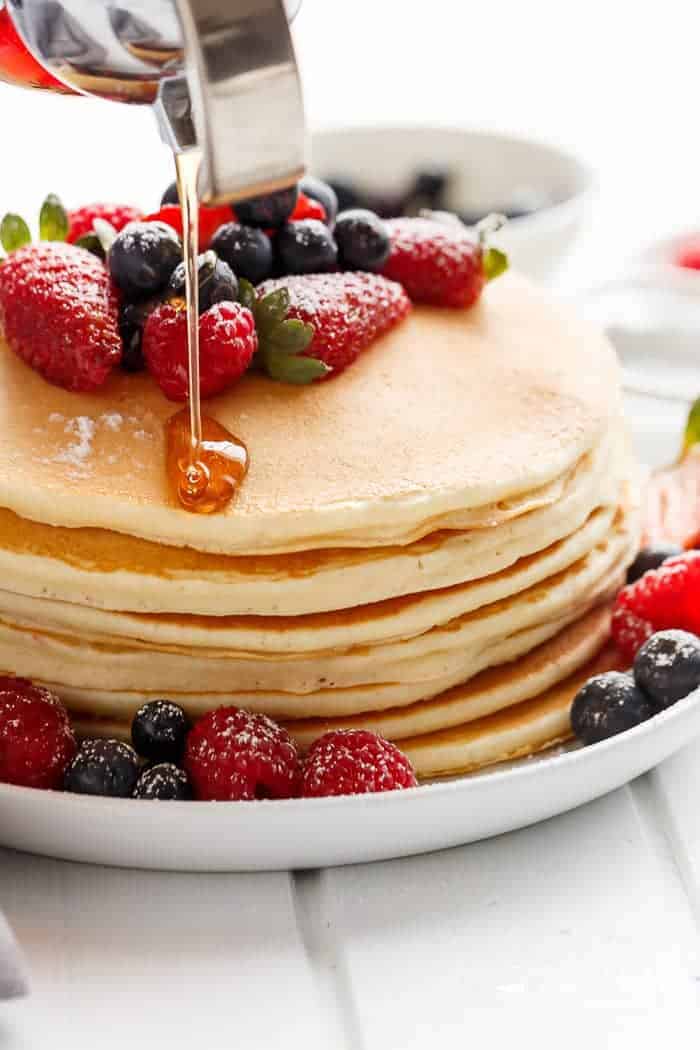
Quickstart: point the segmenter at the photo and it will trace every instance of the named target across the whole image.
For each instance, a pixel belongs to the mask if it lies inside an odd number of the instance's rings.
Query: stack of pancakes
[[[176,505],[165,472],[164,423],[174,410],[147,376],[116,376],[96,395],[77,395],[52,387],[4,348],[0,354],[0,669],[45,683],[65,700],[82,732],[127,735],[132,714],[145,700],[167,695],[194,716],[230,702],[266,713],[285,723],[304,746],[329,727],[367,727],[399,742],[423,776],[468,769],[543,748],[568,736],[568,708],[578,684],[596,667],[608,666],[609,603],[636,551],[638,536],[629,462],[622,433],[618,367],[604,338],[545,303],[525,282],[509,276],[490,288],[483,303],[468,312],[421,308],[371,347],[354,366],[333,381],[296,389],[253,375],[204,409],[247,442],[252,468],[236,500],[222,514],[195,516]]]

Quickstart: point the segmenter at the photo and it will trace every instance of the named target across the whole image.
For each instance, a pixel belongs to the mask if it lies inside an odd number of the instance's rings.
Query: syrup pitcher
[[[177,154],[198,147],[202,157],[198,187],[200,199],[207,202],[230,201],[292,185],[303,173],[305,161],[305,126],[298,70],[288,23],[295,15],[301,0],[41,0],[0,0],[0,77],[13,83],[154,106],[162,136]]]

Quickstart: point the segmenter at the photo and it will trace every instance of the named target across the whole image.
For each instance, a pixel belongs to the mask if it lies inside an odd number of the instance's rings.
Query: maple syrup
[[[201,150],[191,149],[175,155],[178,190],[182,209],[188,349],[188,407],[170,418],[166,426],[166,463],[168,476],[181,505],[189,511],[206,515],[221,510],[230,502],[248,470],[248,452],[242,441],[215,420],[201,414],[199,355],[199,298],[198,265],[199,236],[197,180],[201,161]]]

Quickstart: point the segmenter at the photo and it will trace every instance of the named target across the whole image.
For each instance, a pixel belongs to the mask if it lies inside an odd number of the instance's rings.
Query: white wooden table
[[[26,951],[34,992],[27,1000],[0,1006],[1,1050],[142,1050],[463,1050],[471,1046],[635,1050],[660,1046],[697,1048],[700,1028],[700,819],[700,744],[695,744],[651,774],[594,804],[536,827],[450,852],[391,863],[302,874],[184,876],[91,868],[0,852],[0,902]],[[579,257],[589,279],[599,278],[640,243],[700,214],[694,139],[681,131],[696,126],[697,15],[684,0],[666,0],[662,10],[630,2],[563,4],[548,0],[493,5],[403,0],[306,1],[298,36],[306,63],[310,114],[316,124],[400,117],[511,128],[574,145],[601,169],[603,191],[594,224]],[[3,93],[4,184],[0,210],[35,208],[45,190],[59,191],[70,204],[95,197],[154,200],[172,175],[145,113]],[[660,419],[658,459],[669,458],[671,429]]]

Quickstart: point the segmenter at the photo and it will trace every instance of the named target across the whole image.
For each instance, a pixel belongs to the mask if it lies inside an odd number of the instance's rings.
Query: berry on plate
[[[28,364],[51,382],[73,391],[90,392],[100,387],[121,359],[122,345],[118,327],[117,298],[105,266],[90,253],[76,246],[58,243],[42,243],[27,246],[10,255],[0,267],[0,321],[8,344]]]
[[[235,707],[224,707],[207,714],[197,721],[188,736],[184,764],[197,799],[223,801],[290,798],[298,793],[300,770],[297,749],[289,734],[265,715],[251,713]]]
[[[616,645],[623,657],[632,662],[639,648],[657,631],[668,629],[682,629],[696,634],[700,633],[700,551],[689,551],[663,561],[659,568],[650,570],[637,580],[621,589],[614,604],[612,618],[612,634]]]
[[[298,194],[296,205],[288,220],[290,222],[300,221],[306,219],[312,219],[320,221],[328,225],[326,211],[321,202],[313,197],[307,195],[300,190]]]
[[[696,635],[680,630],[666,630],[655,633],[640,649],[635,656],[633,671],[636,684],[661,708],[667,708],[700,686],[700,640]]]
[[[373,733],[362,730],[341,730],[327,733],[314,742],[305,759],[303,768],[302,797],[318,797],[381,792],[418,786],[417,781],[411,762],[394,744]]]
[[[275,349],[273,331],[268,339],[264,324],[261,330],[262,367],[274,378],[282,381],[305,383],[329,373],[338,374],[351,364],[376,338],[404,319],[410,310],[410,301],[400,285],[379,275],[360,272],[293,276],[265,282],[258,290],[258,297],[264,302],[273,293],[280,297],[279,317],[300,322],[308,327],[311,337],[301,354],[290,355],[288,351]],[[324,366],[322,370],[306,372],[305,358],[310,358]]]
[[[257,349],[258,343],[254,317],[250,310],[236,302],[219,302],[201,315],[199,324],[200,344],[200,390],[202,398],[212,397],[228,388],[246,372]],[[176,401],[186,401],[188,394],[187,314],[182,304],[163,303],[150,314],[144,328],[142,347],[146,365],[167,398]]]
[[[635,683],[630,675],[615,671],[610,671],[591,677],[579,691],[574,699],[571,711],[571,725],[575,736],[585,744],[597,743],[632,728],[651,717],[657,710],[653,702]]]
[[[147,800],[176,801],[186,801],[192,799],[192,789],[186,772],[173,763],[164,762],[145,768],[140,775],[134,790],[134,798]]]
[[[276,242],[277,252],[281,270],[286,274],[302,274],[323,273],[334,269],[338,253],[337,245],[329,228],[322,222],[316,219],[304,219],[300,221],[290,221],[280,229]]]
[[[365,209],[354,209],[340,213],[337,218],[334,234],[338,247],[339,263],[344,270],[380,271],[390,255],[391,246],[387,224],[374,213]]]
[[[222,260],[226,262],[238,278],[243,278],[254,284],[258,284],[269,276],[272,269],[273,253],[270,239],[264,231],[254,227],[245,226],[235,222],[228,222],[217,230],[211,242],[211,247]]]
[[[68,212],[68,221],[69,225],[66,239],[69,243],[73,243],[93,232],[96,219],[106,222],[118,233],[129,223],[140,221],[144,215],[141,210],[133,206],[116,204],[96,203],[72,210]]]
[[[148,318],[161,302],[160,297],[154,297],[149,299],[133,301],[126,300],[120,304],[118,319],[119,330],[122,341],[122,352],[121,367],[124,371],[133,373],[144,370],[146,366],[142,350],[142,341],[143,329]]]
[[[215,303],[224,301],[233,302],[238,298],[238,281],[231,268],[225,261],[221,260],[213,250],[208,250],[198,256],[199,312],[203,313],[210,309]],[[178,298],[184,299],[186,293],[185,284],[185,262],[178,265],[171,275],[165,294],[167,299]]]
[[[279,227],[289,220],[296,206],[298,194],[297,185],[261,196],[250,198],[236,203],[235,210],[237,218],[242,224],[266,229]]]
[[[633,583],[651,569],[657,569],[669,558],[682,553],[682,548],[673,543],[661,542],[641,548],[627,573],[627,583]]]
[[[324,211],[324,220],[329,227],[333,229],[338,211],[338,199],[334,190],[328,183],[312,175],[305,175],[299,183],[299,196],[315,201],[321,205]]]
[[[83,794],[114,797],[130,797],[133,793],[139,774],[138,756],[132,747],[120,741],[111,739],[89,739],[84,741],[65,772],[64,785],[66,791]]]
[[[202,252],[210,247],[210,243],[217,230],[223,225],[231,221],[235,217],[230,205],[214,206],[200,205],[198,214],[199,222],[199,247]],[[166,204],[159,211],[145,217],[144,222],[162,222],[171,227],[182,239],[183,231],[182,215],[179,204]]]
[[[35,685],[26,679],[2,676],[0,680],[0,782],[22,786],[54,790],[61,786],[66,767],[76,753],[77,747],[66,710],[56,696],[46,689]]]
[[[182,248],[180,239],[171,226],[164,222],[144,221],[131,224],[122,230],[113,242],[108,255],[108,266],[114,281],[127,297],[137,299],[156,294],[166,286],[173,272],[182,259]]]
[[[144,704],[136,713],[133,719],[131,729],[132,744],[139,755],[154,762],[179,762],[184,752],[187,733],[189,729],[189,721],[183,709],[173,702],[165,699],[158,699]]]
[[[387,277],[401,283],[412,300],[423,303],[456,308],[471,307],[478,301],[487,280],[498,275],[506,267],[505,257],[493,249],[486,249],[480,236],[476,236],[461,224],[450,222],[440,222],[424,218],[401,218],[386,221],[391,241],[391,253],[381,272]]]

